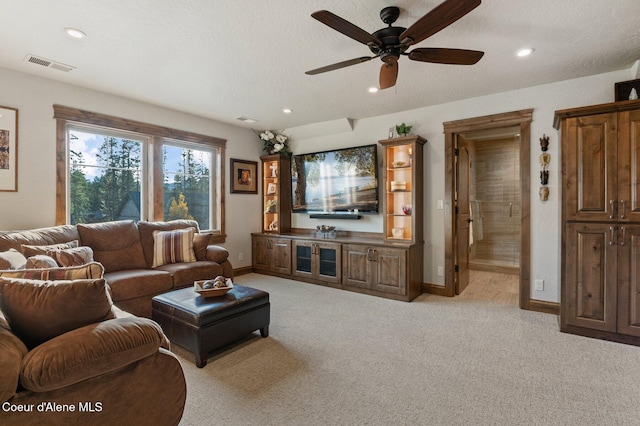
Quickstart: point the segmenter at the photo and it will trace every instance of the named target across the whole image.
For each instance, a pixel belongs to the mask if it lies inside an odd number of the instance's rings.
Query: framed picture
[[[258,179],[257,172],[258,169],[257,162],[253,161],[234,159],[230,159],[231,181],[231,193],[236,193],[257,194],[257,183]]]
[[[276,194],[277,188],[276,184],[274,183],[269,183],[267,189],[267,194],[269,195]]]
[[[0,191],[13,192],[17,192],[17,183],[18,175],[17,171],[18,163],[18,109],[0,106]]]

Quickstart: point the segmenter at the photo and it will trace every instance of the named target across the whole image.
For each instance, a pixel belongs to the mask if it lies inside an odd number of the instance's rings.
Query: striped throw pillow
[[[195,262],[196,259],[193,247],[194,235],[197,230],[193,227],[169,231],[153,231],[154,244],[154,248],[152,268],[167,264],[187,262]]]

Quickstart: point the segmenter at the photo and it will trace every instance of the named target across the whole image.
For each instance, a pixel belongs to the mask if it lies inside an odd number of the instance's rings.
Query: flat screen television
[[[377,144],[363,146],[311,153],[292,156],[292,190],[293,212],[297,213],[314,212],[328,213],[333,212],[378,213],[378,185]]]

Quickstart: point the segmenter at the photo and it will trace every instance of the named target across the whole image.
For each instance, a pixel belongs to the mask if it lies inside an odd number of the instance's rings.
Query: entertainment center
[[[406,136],[378,141],[383,153],[382,178],[378,187],[377,145],[294,156],[279,154],[262,156],[262,232],[252,234],[252,269],[256,272],[399,300],[410,301],[422,293],[424,244],[423,237],[423,147],[427,140],[419,136]],[[291,229],[291,215],[304,212],[317,217],[350,218],[364,214],[380,214],[384,216],[382,233],[340,231],[330,238],[319,238],[311,229]],[[317,168],[325,168],[325,176],[321,177]],[[378,198],[382,198],[382,210],[378,208]],[[319,192],[317,185],[330,188]],[[335,170],[340,176],[332,175]]]

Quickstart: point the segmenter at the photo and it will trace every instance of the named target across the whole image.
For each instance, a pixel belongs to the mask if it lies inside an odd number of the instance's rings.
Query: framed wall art
[[[258,171],[257,162],[253,161],[234,159],[230,159],[231,180],[231,185],[230,192],[233,193],[257,194],[257,184],[258,180],[257,171]]]
[[[0,106],[0,191],[11,192],[17,192],[18,166],[18,109]]]

